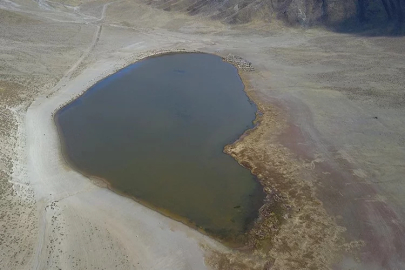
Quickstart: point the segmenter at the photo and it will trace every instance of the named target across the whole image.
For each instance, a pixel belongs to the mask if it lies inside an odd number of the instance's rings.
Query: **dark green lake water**
[[[263,195],[261,188],[249,171],[241,166],[231,157],[223,153],[224,146],[233,142],[247,129],[251,128],[257,108],[248,98],[244,91],[244,86],[235,68],[217,56],[199,53],[186,53],[159,56],[145,59],[125,68],[97,83],[77,99],[57,112],[55,117],[66,157],[73,166],[86,175],[102,178],[109,182],[113,189],[133,197],[162,212],[171,215],[196,226],[215,236],[228,241],[239,239],[257,216],[257,212],[262,203]]]

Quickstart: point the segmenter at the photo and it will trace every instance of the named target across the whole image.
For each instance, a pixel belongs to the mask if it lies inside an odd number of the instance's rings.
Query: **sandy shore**
[[[110,269],[119,264],[119,269],[128,269],[132,267],[143,269],[205,269],[204,256],[205,251],[203,247],[212,248],[222,248],[219,244],[184,225],[163,216],[131,200],[115,194],[104,187],[98,187],[87,178],[69,168],[62,157],[59,139],[52,115],[59,108],[100,79],[113,72],[126,63],[117,61],[98,62],[82,71],[80,75],[70,81],[50,97],[38,97],[29,108],[26,115],[26,125],[27,177],[36,194],[39,212],[42,217],[39,226],[39,233],[33,263],[34,269],[45,269],[52,266],[52,257],[59,257],[60,265],[71,268],[72,260],[66,256],[81,258],[84,251],[87,256],[87,264],[92,269],[99,267]],[[46,239],[67,243],[62,252],[60,245],[54,245]],[[100,257],[99,249],[105,249],[105,254]],[[64,241],[68,236],[70,241]]]

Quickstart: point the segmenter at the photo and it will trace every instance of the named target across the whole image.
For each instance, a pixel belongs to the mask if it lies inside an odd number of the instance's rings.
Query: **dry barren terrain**
[[[0,0],[0,269],[321,269],[405,269],[405,37],[371,36],[337,33],[318,28],[291,28],[276,20],[253,19],[243,24],[230,24],[228,19],[215,19],[209,12],[189,13],[187,1],[165,1],[149,3],[135,0],[100,1],[78,0]],[[69,168],[61,156],[59,141],[52,116],[56,110],[80,94],[97,81],[125,66],[147,56],[172,51],[200,51],[219,55],[238,66],[248,94],[260,109],[256,128],[247,132],[239,141],[225,147],[225,151],[258,176],[267,196],[245,248],[232,250],[192,229],[112,192]],[[170,2],[184,4],[185,8],[167,9]]]

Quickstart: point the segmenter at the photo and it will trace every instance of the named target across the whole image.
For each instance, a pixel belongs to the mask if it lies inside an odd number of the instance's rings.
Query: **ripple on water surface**
[[[243,234],[256,216],[263,199],[261,188],[249,171],[241,166],[231,157],[223,153],[223,147],[237,139],[246,129],[251,128],[257,108],[248,98],[243,90],[244,86],[235,68],[217,56],[199,53],[186,53],[157,56],[145,59],[127,67],[97,83],[77,99],[57,112],[56,119],[66,157],[75,168],[87,175],[102,178],[109,182],[113,189],[131,196],[164,213],[196,226],[217,237],[229,241],[241,240]]]

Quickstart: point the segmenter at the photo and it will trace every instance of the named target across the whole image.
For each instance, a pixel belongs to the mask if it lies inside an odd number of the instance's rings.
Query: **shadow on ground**
[[[405,23],[401,23],[397,21],[392,21],[377,19],[371,19],[364,21],[359,21],[358,17],[354,16],[341,22],[334,25],[327,26],[327,30],[328,29],[334,32],[348,34],[353,34],[363,36],[405,36]]]

